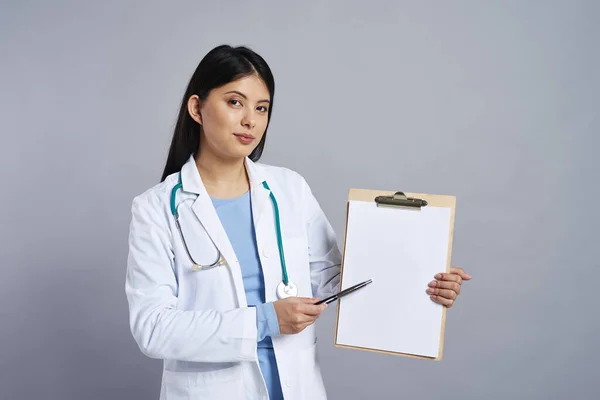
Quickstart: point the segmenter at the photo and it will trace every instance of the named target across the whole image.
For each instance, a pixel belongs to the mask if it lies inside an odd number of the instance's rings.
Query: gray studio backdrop
[[[307,178],[342,242],[347,191],[352,187],[450,194],[458,196],[453,264],[464,267],[473,277],[447,319],[444,361],[435,362],[333,348],[335,307],[327,310],[318,323],[318,351],[328,392],[331,399],[597,399],[599,336],[598,294],[599,256],[599,95],[599,1],[323,1],[301,2],[249,1],[99,1],[3,1],[0,10],[0,159],[2,174],[0,205],[0,399],[157,399],[162,362],[142,356],[130,334],[124,284],[131,199],[159,181],[181,95],[194,68],[207,51],[221,43],[250,45],[268,60],[277,79],[276,102],[264,162],[293,168]]]

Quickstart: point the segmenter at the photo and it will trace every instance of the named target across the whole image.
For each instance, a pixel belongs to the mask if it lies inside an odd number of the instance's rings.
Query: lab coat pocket
[[[224,399],[236,399],[243,398],[244,391],[240,364],[235,364],[234,366],[220,369],[205,370],[201,372],[191,371],[180,372],[164,370],[163,374],[163,384],[161,400]]]
[[[300,352],[300,359],[301,373],[298,387],[298,391],[302,394],[297,398],[305,399],[309,399],[317,400],[326,398],[326,394],[318,360],[316,339],[315,342],[307,348]]]

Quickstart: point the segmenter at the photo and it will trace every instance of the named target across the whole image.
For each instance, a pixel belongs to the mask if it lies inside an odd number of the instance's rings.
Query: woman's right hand
[[[277,316],[281,334],[295,334],[300,332],[313,323],[314,323],[321,313],[327,306],[325,303],[318,305],[314,304],[320,300],[317,298],[289,297],[284,299],[276,301],[273,303]]]

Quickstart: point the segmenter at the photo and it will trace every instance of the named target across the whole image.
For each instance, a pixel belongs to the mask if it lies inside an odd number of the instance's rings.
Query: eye
[[[231,99],[230,101],[229,99],[229,104],[236,106],[241,106],[241,102],[237,99]]]
[[[264,106],[259,106],[257,109],[258,111],[262,113],[266,113],[268,110],[268,108]]]

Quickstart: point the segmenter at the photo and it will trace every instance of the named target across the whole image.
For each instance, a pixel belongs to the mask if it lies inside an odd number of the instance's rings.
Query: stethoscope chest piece
[[[282,280],[277,287],[277,295],[279,299],[283,299],[289,297],[294,297],[298,296],[298,289],[296,285],[292,282],[291,281],[286,285]]]

